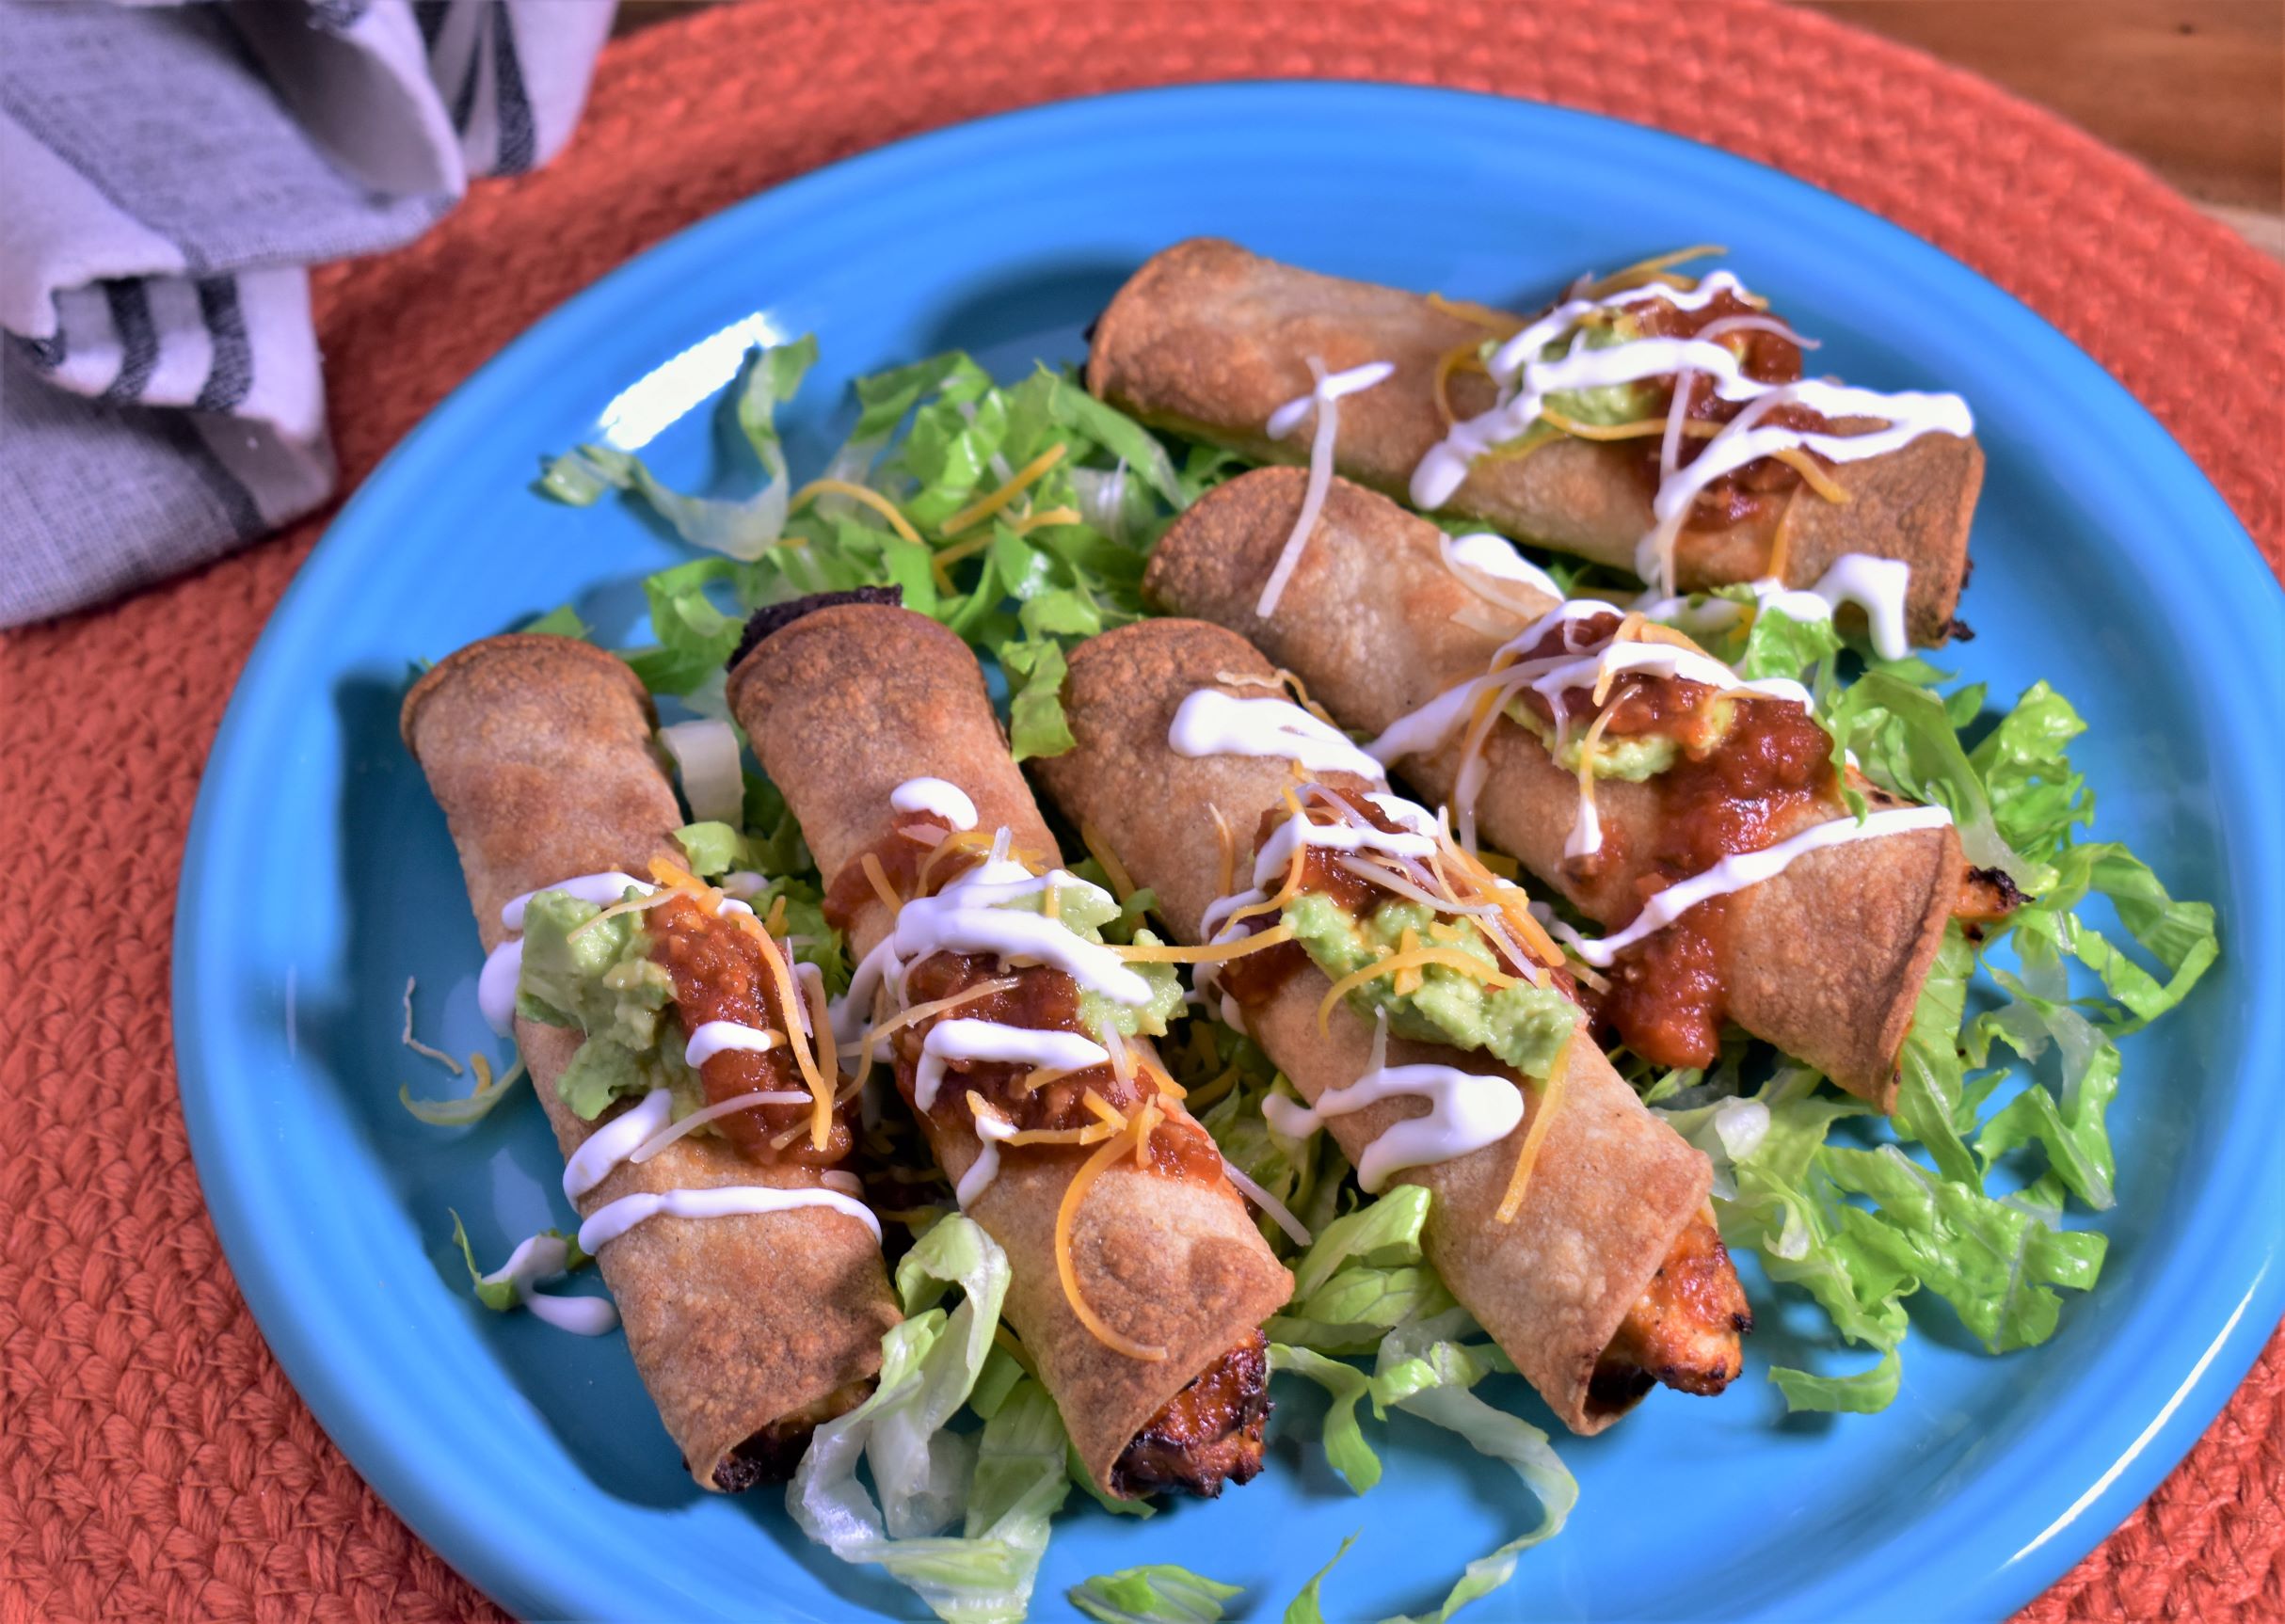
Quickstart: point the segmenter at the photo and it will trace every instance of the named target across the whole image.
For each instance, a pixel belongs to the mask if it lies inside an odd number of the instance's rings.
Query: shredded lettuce
[[[1323,1437],[1329,1461],[1356,1493],[1365,1493],[1381,1479],[1381,1462],[1363,1433],[1356,1404],[1368,1396],[1376,1417],[1398,1409],[1460,1435],[1472,1448],[1514,1469],[1539,1506],[1539,1521],[1520,1536],[1469,1565],[1428,1620],[1442,1624],[1462,1607],[1507,1583],[1522,1552],[1559,1532],[1576,1500],[1577,1485],[1540,1430],[1473,1392],[1487,1376],[1514,1371],[1511,1363],[1481,1332],[1426,1266],[1421,1239],[1433,1198],[1422,1186],[1404,1185],[1327,1227],[1296,1263],[1295,1305],[1304,1311],[1270,1321],[1271,1370],[1304,1377],[1324,1388],[1331,1401]],[[1322,1570],[1287,1609],[1287,1619],[1318,1616]],[[1332,1355],[1352,1351],[1367,1329],[1374,1361],[1370,1376]],[[1341,1315],[1362,1309],[1366,1318],[1321,1320],[1305,1312],[1319,1306]]]
[[[1922,1292],[1942,1299],[1989,1351],[2033,1345],[2053,1334],[2068,1292],[2091,1288],[2104,1261],[2103,1236],[2062,1227],[2067,1199],[2100,1212],[2116,1202],[2116,1161],[2105,1119],[2122,1073],[2117,1040],[2178,1006],[2219,953],[2213,908],[2171,898],[2149,868],[2121,845],[2074,841],[2094,820],[2094,795],[2067,755],[2085,724],[2049,684],[2036,684],[1995,719],[1978,684],[1943,691],[1949,676],[1923,660],[1872,661],[1853,682],[1839,682],[1830,622],[1797,623],[1765,606],[1746,637],[1717,645],[1749,675],[1797,675],[1814,663],[1820,716],[1868,777],[1886,788],[1950,808],[1971,864],[2005,875],[2025,897],[2005,917],[1970,931],[1954,922],[1938,951],[1906,1037],[1892,1141],[1862,1146],[1830,1140],[1833,1124],[1869,1111],[1819,1088],[1815,1075],[1788,1063],[1751,1095],[1730,1064],[1704,1083],[1658,1093],[1672,1122],[1715,1159],[1717,1206],[1726,1239],[1757,1250],[1770,1278],[1814,1298],[1842,1341],[1875,1353],[1875,1362],[1840,1375],[1780,1368],[1770,1373],[1790,1409],[1864,1411],[1884,1408],[1899,1391],[1908,1299]],[[2105,900],[2136,951],[2107,937],[2081,911]],[[1980,969],[2000,994],[1996,1008],[1972,987]],[[1995,1195],[1989,1182],[2004,1170],[2021,1187]]]
[[[714,709],[721,671],[753,609],[804,594],[868,585],[900,586],[906,606],[939,620],[997,658],[1010,684],[1011,739],[1019,760],[1072,748],[1059,698],[1067,644],[1141,616],[1140,581],[1149,545],[1193,491],[1160,442],[1138,422],[1087,394],[1071,376],[1044,368],[1003,387],[964,354],[949,354],[856,380],[859,417],[852,437],[830,460],[823,477],[871,492],[880,506],[831,488],[795,507],[772,414],[793,392],[815,353],[808,339],[752,358],[738,392],[740,421],[770,481],[759,496],[739,503],[681,495],[663,486],[635,456],[585,445],[552,462],[541,488],[566,502],[587,503],[614,486],[636,493],[689,540],[728,556],[689,561],[646,580],[654,643],[624,656],[651,689]],[[984,512],[1022,474],[1030,483]]]
[[[434,1126],[458,1126],[471,1124],[483,1119],[515,1090],[515,1086],[527,1073],[519,1051],[513,1062],[496,1075],[489,1075],[479,1065],[482,1056],[471,1056],[471,1092],[458,1099],[435,1100],[412,1097],[407,1085],[400,1085],[400,1105],[418,1120]]]
[[[1242,1594],[1242,1586],[1221,1584],[1175,1565],[1154,1564],[1093,1577],[1066,1593],[1073,1605],[1103,1624],[1218,1624],[1228,1616],[1223,1604]]]
[[[476,1263],[465,1227],[456,1211],[447,1210],[453,1221],[453,1239],[470,1274],[473,1295],[485,1308],[503,1314],[517,1308],[520,1301],[515,1281],[487,1275]],[[540,1278],[577,1271],[594,1262],[593,1257],[579,1246],[576,1234],[550,1227],[534,1237],[534,1241],[551,1243],[564,1250],[560,1266]]]
[[[1332,1558],[1316,1572],[1287,1606],[1283,1616],[1283,1624],[1326,1624],[1318,1598],[1323,1581],[1346,1556],[1360,1535],[1352,1534],[1345,1537]]]
[[[547,494],[573,505],[590,505],[610,488],[636,492],[689,543],[747,562],[761,557],[782,535],[791,494],[788,467],[775,422],[775,407],[793,395],[818,352],[812,336],[754,352],[745,359],[734,396],[737,422],[767,475],[767,484],[753,496],[737,502],[677,493],[656,478],[640,457],[615,448],[584,443],[548,463],[539,485]]]
[[[589,639],[592,629],[568,602],[535,618],[517,629],[519,633],[529,635],[555,635],[579,640]]]
[[[952,1433],[947,1425],[975,1392],[988,1359],[1011,1274],[1006,1255],[980,1226],[961,1216],[933,1225],[898,1266],[898,1285],[906,1318],[883,1338],[883,1362],[875,1392],[858,1407],[818,1429],[788,1489],[787,1508],[806,1533],[847,1562],[876,1564],[911,1587],[947,1624],[1021,1619],[1027,1609],[1052,1517],[1066,1497],[1068,1441],[1053,1403],[1036,1381],[1024,1377],[1002,1393],[980,1434]],[[938,1305],[953,1286],[962,1299],[949,1314]],[[868,1469],[879,1499],[856,1476],[860,1459]]]

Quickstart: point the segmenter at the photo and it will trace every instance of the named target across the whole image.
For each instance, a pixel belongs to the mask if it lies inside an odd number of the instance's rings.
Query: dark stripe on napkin
[[[253,369],[250,344],[234,277],[203,278],[196,284],[202,319],[211,336],[212,357],[208,376],[193,405],[197,410],[228,411],[243,401],[250,389]]]
[[[145,290],[140,279],[110,279],[102,283],[122,356],[120,371],[99,398],[110,403],[137,400],[154,371],[159,358],[159,345]]]

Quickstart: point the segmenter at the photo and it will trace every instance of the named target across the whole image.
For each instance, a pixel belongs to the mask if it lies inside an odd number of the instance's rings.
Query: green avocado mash
[[[1672,738],[1662,735],[1642,735],[1613,738],[1606,735],[1598,740],[1593,767],[1593,776],[1641,783],[1670,769],[1680,753]],[[1510,704],[1507,714],[1549,746],[1553,761],[1566,772],[1576,772],[1583,745],[1584,729],[1573,727],[1559,749],[1554,746],[1555,732],[1551,724],[1519,702]],[[1727,731],[1726,709],[1719,731]]]
[[[668,972],[647,957],[649,942],[637,913],[615,916],[575,937],[572,933],[604,910],[558,891],[542,891],[527,904],[517,1013],[530,1020],[581,1029],[587,1035],[558,1082],[559,1094],[584,1121],[596,1118],[615,1096],[639,1094],[663,1084],[677,1089],[678,1116],[697,1101],[701,1091],[682,1058],[683,1039],[672,1008],[673,985]]]
[[[1616,426],[1639,421],[1654,414],[1657,406],[1654,381],[1644,380],[1549,393],[1543,404],[1545,410],[1582,423],[1603,426]],[[1613,347],[1640,336],[1636,323],[1622,312],[1607,319],[1575,327],[1542,350],[1542,360],[1561,359],[1581,338],[1589,350]]]
[[[1400,1036],[1486,1051],[1533,1077],[1546,1077],[1578,1017],[1576,1008],[1556,989],[1522,984],[1493,989],[1471,976],[1440,964],[1424,967],[1419,987],[1407,995],[1395,992],[1395,976],[1374,979],[1348,994],[1353,1005],[1367,1015],[1385,1010],[1391,1030]],[[1440,917],[1423,904],[1396,899],[1382,903],[1362,922],[1323,893],[1302,892],[1284,907],[1283,919],[1320,971],[1336,979],[1397,952],[1408,928],[1428,945],[1428,929]],[[1492,947],[1472,920],[1451,920],[1462,931],[1458,940],[1431,945],[1452,947],[1493,967],[1498,963]]]
[[[1138,1006],[1122,1004],[1082,988],[1079,998],[1081,1024],[1099,1037],[1108,1026],[1126,1037],[1163,1035],[1171,1020],[1184,1008],[1185,996],[1176,967],[1171,963],[1135,963],[1127,966],[1149,981],[1152,995],[1148,1003]],[[1100,945],[1105,941],[1104,929],[1122,918],[1124,911],[1109,891],[1084,881],[1056,887],[1057,920],[1083,940]],[[1003,905],[1024,911],[1044,912],[1046,892],[1042,891]],[[1160,940],[1146,930],[1137,929],[1131,940],[1138,946],[1158,946]]]

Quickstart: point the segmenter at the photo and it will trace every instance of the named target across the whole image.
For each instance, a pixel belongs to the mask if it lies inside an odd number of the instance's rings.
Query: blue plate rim
[[[510,395],[564,336],[644,287],[665,291],[722,238],[850,192],[891,188],[905,172],[978,160],[1069,127],[1101,137],[1100,124],[1254,115],[1284,103],[1313,114],[1341,107],[1363,119],[1397,112],[1551,122],[1659,161],[1711,167],[1823,211],[1879,245],[1886,266],[1933,279],[2087,384],[2078,406],[2148,447],[2170,499],[2201,537],[2231,533],[2241,545],[2213,549],[2218,613],[2255,632],[2253,682],[2267,669],[2285,692],[2285,597],[2245,529],[2186,452],[2115,377],[2029,307],[1949,254],[1840,196],[1723,149],[1606,116],[1476,91],[1355,80],[1261,80],[1147,88],[1043,103],[913,135],[795,177],[686,227],[608,273],[535,322],[453,390],[382,460],[346,502],[287,589],[243,669],[206,764],[185,845],[174,935],[173,1023],[184,1117],[203,1194],[238,1286],[296,1391],[367,1482],[453,1567],[493,1596],[554,1596],[563,1614],[640,1611],[638,1595],[583,1584],[575,1599],[526,1553],[486,1541],[473,1489],[439,1483],[395,1450],[299,1318],[298,1288],[262,1243],[257,1194],[231,1183],[229,1123],[208,1078],[228,1063],[200,926],[216,884],[217,837],[260,751],[255,701],[287,654],[299,610],[355,565],[350,541],[424,459],[448,454],[455,431],[478,431],[494,400]],[[1966,1494],[1897,1538],[1827,1569],[1778,1616],[2002,1616],[2030,1600],[2112,1530],[2187,1453],[2249,1369],[2285,1304],[2277,1225],[2238,1240],[2232,1300],[2207,1284],[2198,1295],[2217,1329],[2136,1436],[2026,1545],[2005,1521],[1980,1516]],[[2237,1187],[2224,1173],[2262,1175],[2254,1134],[2226,1138],[2209,1189]],[[2228,943],[2233,955],[2277,961],[2278,930]],[[2272,803],[2285,800],[2285,767],[2273,757],[2251,768]],[[2281,869],[2275,838],[2248,849],[2257,877]],[[2112,1451],[2091,1427],[2068,1446],[2071,1460]],[[2260,1011],[2255,1035],[2285,1041],[2285,1020]]]

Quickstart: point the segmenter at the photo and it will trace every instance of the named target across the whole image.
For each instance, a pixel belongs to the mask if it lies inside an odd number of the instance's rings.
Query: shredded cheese
[[[1147,1154],[1150,1138],[1157,1125],[1164,1117],[1164,1112],[1155,1100],[1146,1104],[1138,1117],[1135,1145],[1135,1166],[1139,1170],[1147,1168]]]
[[[1291,927],[1282,924],[1239,939],[1218,942],[1199,947],[1183,947],[1168,945],[1114,947],[1113,951],[1127,963],[1217,963],[1243,957],[1293,940]]]
[[[419,1041],[414,1035],[412,1005],[415,979],[407,978],[403,999],[404,1020],[401,1042],[404,1046],[442,1064],[456,1077],[464,1071],[461,1063],[451,1055]]]
[[[1426,302],[1441,312],[1487,328],[1503,338],[1520,330],[1523,324],[1517,317],[1471,300],[1455,299],[1431,292],[1426,295]]]
[[[1581,741],[1577,779],[1581,808],[1577,816],[1578,823],[1585,824],[1596,815],[1594,767],[1599,752],[1599,743],[1608,724],[1617,711],[1617,706],[1613,705],[1601,709]],[[1595,828],[1593,846],[1588,850],[1600,851],[1602,844],[1599,828]]]
[[[1685,288],[1696,286],[1696,279],[1672,273],[1671,267],[1695,259],[1723,256],[1727,248],[1715,245],[1697,245],[1643,260],[1614,272],[1583,290],[1585,297],[1599,298],[1655,280]]]
[[[822,478],[810,482],[795,492],[789,503],[789,513],[797,512],[821,494],[837,494],[855,500],[881,514],[900,537],[915,545],[925,545],[919,533],[898,507],[881,493],[860,485],[837,479]]]
[[[1625,423],[1609,425],[1588,423],[1542,407],[1539,420],[1573,438],[1600,442],[1621,441],[1664,435],[1669,421],[1662,417],[1635,420]],[[1708,420],[1689,419],[1684,421],[1680,431],[1689,438],[1713,438],[1724,425]]]
[[[1455,949],[1436,947],[1420,947],[1395,953],[1335,980],[1320,1003],[1318,1016],[1320,1032],[1328,1032],[1331,1011],[1345,995],[1383,976],[1394,976],[1404,970],[1435,964],[1473,977],[1494,989],[1521,984],[1519,979],[1497,971],[1469,954]]]
[[[787,915],[787,897],[782,893],[774,899],[768,915],[764,922],[764,929],[774,935],[783,935],[785,928]]]
[[[1069,448],[1060,441],[1036,456],[999,488],[951,515],[939,528],[942,534],[950,537],[1000,511],[1063,457]]]
[[[877,1043],[897,1029],[951,1011],[996,993],[1014,989],[1018,983],[1015,978],[1010,977],[982,982],[944,998],[907,1008],[871,1026],[862,1036],[860,1046],[859,1072],[869,1071],[874,1059]]]
[[[876,896],[887,910],[892,921],[899,915],[903,904],[903,900],[889,882],[880,859],[872,851],[866,851],[860,858],[861,867]]]
[[[1235,836],[1218,803],[1208,803],[1216,827],[1220,852],[1217,897],[1235,895],[1237,852]]]
[[[1069,506],[1059,505],[1054,507],[1026,514],[1009,521],[1009,528],[1019,535],[1028,534],[1034,530],[1052,524],[1065,525],[1084,523],[1084,516]]]
[[[647,910],[669,900],[677,892],[670,889],[658,891],[645,897],[624,900],[606,908],[567,933],[566,941],[573,941],[611,918]]]
[[[1124,1129],[1127,1124],[1127,1117],[1111,1105],[1092,1087],[1083,1091],[1081,1103],[1102,1122],[1116,1129]]]
[[[1458,410],[1450,401],[1449,379],[1459,370],[1486,371],[1476,343],[1463,343],[1440,355],[1432,375],[1432,392],[1438,411],[1447,427],[1459,422]]]
[[[1795,470],[1808,486],[1828,502],[1846,505],[1850,500],[1850,494],[1836,482],[1809,451],[1799,447],[1782,447],[1770,454],[1773,458]]]
[[[1791,521],[1802,487],[1797,487],[1790,494],[1774,528],[1769,553],[1763,571],[1765,577],[1783,582],[1789,557]],[[1750,609],[1745,624],[1749,627],[1759,607],[1757,603]]]
[[[1506,1193],[1494,1213],[1496,1222],[1511,1223],[1525,1198],[1536,1162],[1565,1092],[1571,1055],[1579,1030],[1575,1025],[1561,1044],[1539,1097],[1538,1107],[1526,1133]]]
[[[1123,906],[1135,889],[1133,882],[1115,853],[1092,825],[1082,820],[1079,831],[1082,843],[1088,852],[1103,868],[1115,899]]]
[[[1204,1108],[1218,1101],[1234,1088],[1240,1075],[1238,1066],[1233,1063],[1218,1075],[1188,1094],[1187,1103],[1193,1112]]]
[[[1163,1362],[1168,1356],[1166,1348],[1143,1345],[1121,1334],[1102,1321],[1087,1302],[1079,1283],[1071,1236],[1078,1216],[1093,1185],[1125,1150],[1123,1132],[1100,1144],[1074,1176],[1059,1205],[1055,1229],[1054,1247],[1059,1278],[1067,1302],[1078,1319],[1100,1343],[1132,1359],[1148,1362]]]

